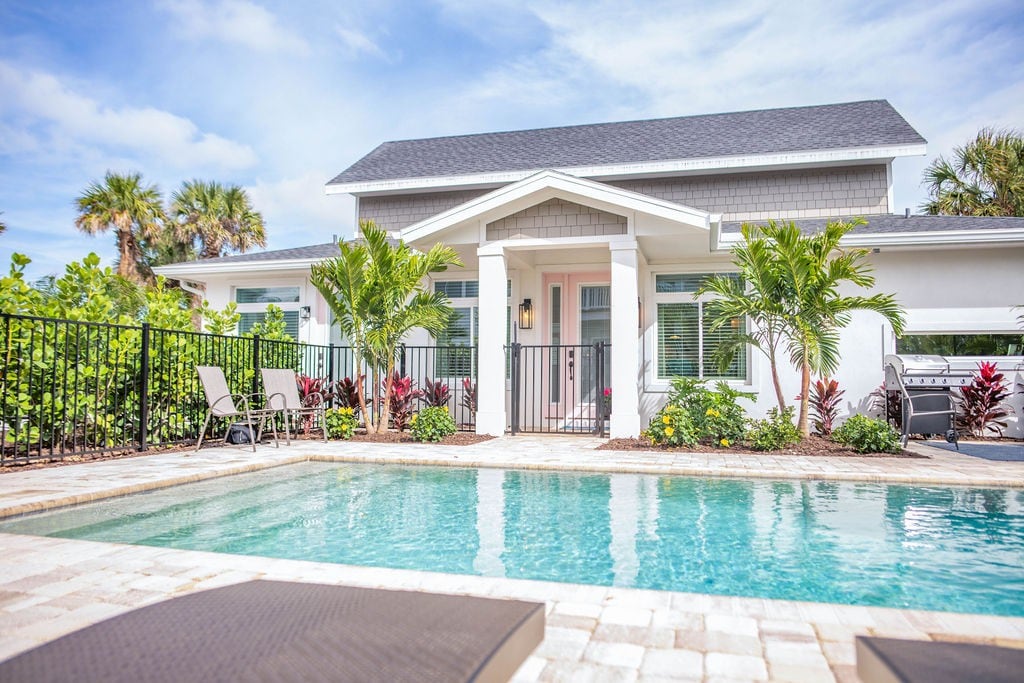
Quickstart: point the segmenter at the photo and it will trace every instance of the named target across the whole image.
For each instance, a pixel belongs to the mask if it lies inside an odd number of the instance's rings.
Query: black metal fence
[[[375,420],[386,373],[356,359],[351,347],[232,336],[152,328],[148,325],[129,326],[0,314],[0,465],[119,450],[144,450],[150,446],[185,443],[196,440],[207,406],[196,371],[198,365],[221,366],[233,392],[252,395],[260,391],[259,367],[288,368],[330,384],[362,374],[369,418]],[[410,376],[418,389],[426,388],[428,381],[448,386],[447,403],[461,429],[474,429],[476,408],[476,350],[468,347],[403,346],[395,368],[401,376]]]
[[[507,348],[510,361],[510,430],[513,435],[520,432],[541,433],[567,433],[605,435],[611,400],[609,385],[610,375],[610,344],[600,343],[589,345],[524,345],[516,343]]]

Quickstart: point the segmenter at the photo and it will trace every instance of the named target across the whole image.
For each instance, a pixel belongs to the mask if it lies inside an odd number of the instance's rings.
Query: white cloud
[[[357,56],[361,53],[374,57],[385,59],[386,55],[379,45],[372,40],[366,35],[357,31],[338,25],[335,30],[337,34],[353,56]]]
[[[562,123],[707,113],[886,98],[928,139],[932,157],[967,139],[983,125],[1011,125],[1024,119],[1018,25],[993,19],[1013,12],[1013,2],[982,0],[976,3],[924,0],[901,4],[865,3],[861,0],[780,3],[770,0],[723,3],[638,2],[571,0],[526,0],[523,8],[541,21],[550,37],[544,49],[524,54],[487,72],[457,95],[472,99],[475,106],[500,106],[532,113],[541,119],[553,108],[575,118]],[[897,182],[897,204],[916,206],[923,195],[917,186],[924,160],[897,164]],[[485,12],[472,11],[480,38],[491,30]],[[471,11],[462,0],[446,0],[448,11]]]
[[[259,51],[272,52],[284,52],[302,55],[307,55],[310,51],[308,43],[299,35],[281,26],[276,16],[260,5],[244,0],[222,0],[211,2],[199,0],[165,0],[160,4],[175,17],[179,31],[191,40],[213,40],[236,44]]]
[[[9,152],[49,149],[65,153],[70,149],[80,152],[95,147],[104,148],[105,156],[122,153],[158,161],[172,168],[213,167],[225,169],[247,168],[256,162],[256,155],[251,147],[211,133],[203,133],[191,120],[151,107],[110,107],[77,92],[53,75],[38,71],[25,71],[0,60],[0,90],[5,93],[0,106],[0,114],[18,119],[21,125],[14,129],[19,135],[5,135],[0,128],[0,145]]]
[[[271,181],[258,181],[246,188],[256,209],[262,213],[267,227],[269,248],[328,243],[334,235],[349,237],[354,233],[354,201],[350,196],[326,195],[323,188],[332,174],[313,170],[298,176]]]

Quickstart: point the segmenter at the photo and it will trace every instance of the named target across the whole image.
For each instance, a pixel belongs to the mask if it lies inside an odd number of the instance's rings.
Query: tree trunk
[[[365,393],[362,389],[365,385],[362,385],[362,375],[360,366],[362,358],[362,350],[360,346],[353,346],[352,350],[355,356],[355,394],[359,401],[359,410],[362,411],[362,424],[366,425],[368,434],[371,433],[372,424],[370,421],[370,414],[367,410],[367,397]]]
[[[773,383],[780,413],[785,410],[786,404],[778,373],[775,353],[773,348],[769,354],[769,360]]]
[[[810,366],[805,347],[803,363],[802,364],[801,386],[799,419],[798,424],[801,434],[805,438],[810,435],[808,415],[810,378]]]
[[[384,394],[380,419],[377,426],[376,433],[382,433],[387,431],[390,414],[390,400],[394,377],[394,363],[393,359],[389,359],[386,369],[386,378]]]

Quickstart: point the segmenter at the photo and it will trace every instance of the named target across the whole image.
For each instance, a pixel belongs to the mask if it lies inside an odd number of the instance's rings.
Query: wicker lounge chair
[[[855,644],[858,676],[866,683],[959,683],[963,681],[982,683],[1015,683],[1024,679],[1024,650],[983,644],[921,641],[858,636]]]
[[[200,448],[208,426],[213,417],[226,418],[243,418],[249,430],[250,435],[254,435],[250,442],[255,453],[256,443],[261,439],[264,426],[268,418],[281,411],[272,409],[268,406],[263,408],[253,409],[250,404],[250,397],[240,394],[232,394],[229,389],[222,369],[214,366],[198,366],[197,369],[208,404],[207,414],[195,448],[196,453]],[[275,448],[278,445],[276,426],[271,418]],[[230,425],[224,435],[227,442]],[[258,430],[254,427],[258,418]]]
[[[284,369],[262,368],[261,373],[268,402],[266,407],[271,410],[284,413],[285,417],[286,442],[290,444],[289,422],[293,418],[299,418],[304,415],[312,415],[319,416],[320,422],[324,435],[324,442],[328,441],[325,421],[326,401],[322,393],[313,391],[307,398],[307,403],[303,403],[299,395],[296,374],[292,369]]]
[[[0,663],[0,681],[137,683],[232,681],[498,681],[509,679],[544,636],[544,604],[461,596],[284,582],[256,581],[190,594],[128,612],[70,634]]]

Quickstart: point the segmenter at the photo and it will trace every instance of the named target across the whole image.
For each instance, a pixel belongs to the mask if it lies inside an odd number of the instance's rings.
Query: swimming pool
[[[310,462],[181,486],[5,521],[0,531],[336,563],[756,597],[1024,616],[1024,490],[974,489],[812,481],[778,481],[319,463]]]

